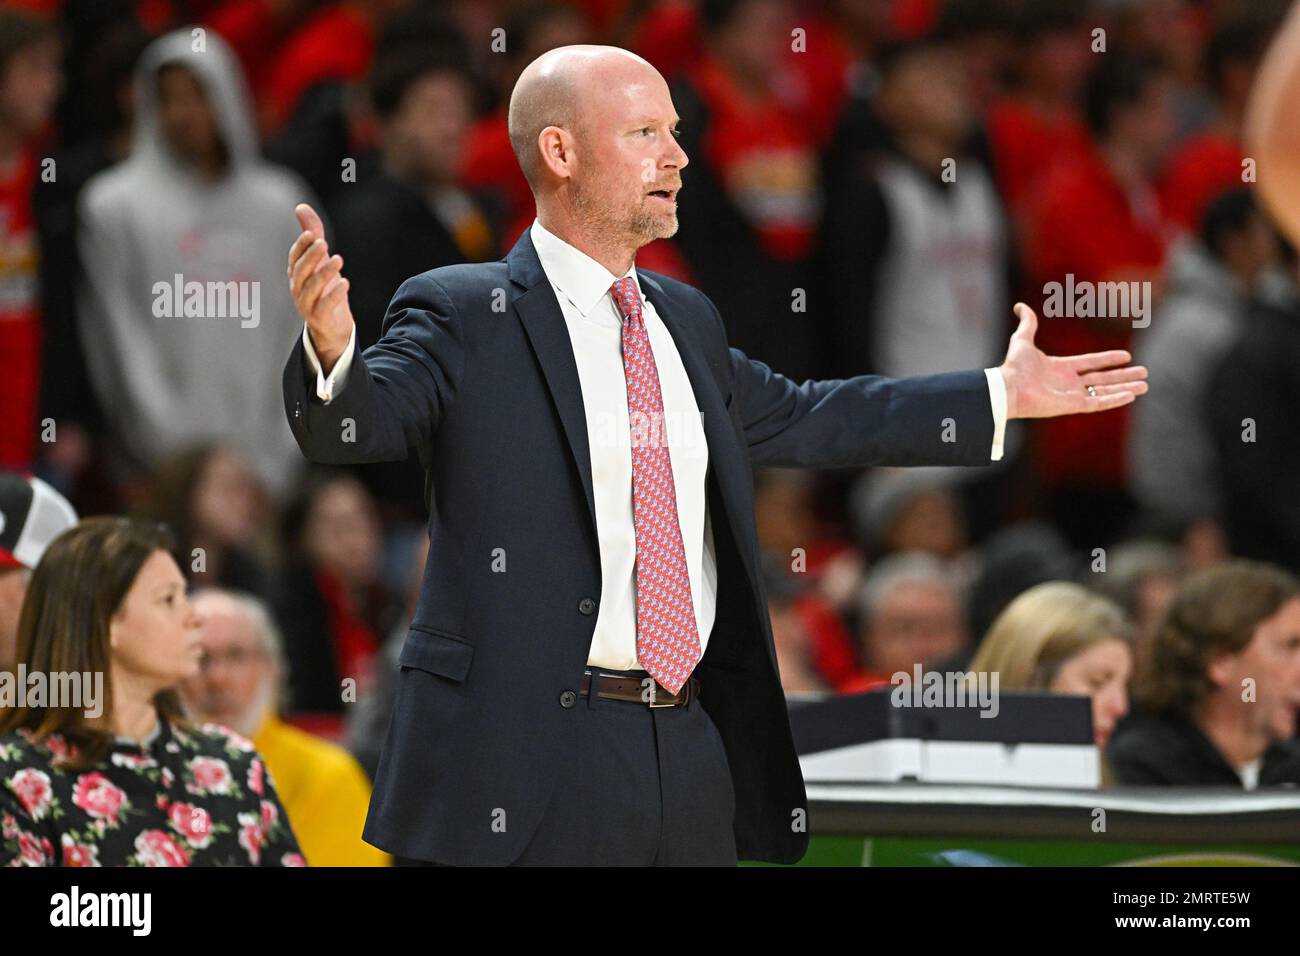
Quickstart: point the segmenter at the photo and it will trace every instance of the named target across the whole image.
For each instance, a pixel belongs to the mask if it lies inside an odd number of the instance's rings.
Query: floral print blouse
[[[249,741],[223,725],[206,724],[192,733],[160,717],[155,733],[145,744],[118,736],[106,764],[80,771],[61,765],[72,745],[56,733],[37,744],[26,729],[0,736],[0,866],[306,866],[266,766]]]

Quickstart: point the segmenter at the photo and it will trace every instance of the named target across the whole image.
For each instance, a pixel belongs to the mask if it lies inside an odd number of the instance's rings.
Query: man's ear
[[[574,137],[566,130],[557,126],[547,126],[538,134],[538,145],[542,163],[556,178],[567,179],[573,175],[573,165],[576,143]]]

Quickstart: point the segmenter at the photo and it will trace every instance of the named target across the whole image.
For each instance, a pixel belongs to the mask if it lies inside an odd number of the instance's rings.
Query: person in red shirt
[[[1216,114],[1206,128],[1183,143],[1173,155],[1160,184],[1161,203],[1168,220],[1185,230],[1194,232],[1209,202],[1227,189],[1243,184],[1245,149],[1241,142],[1241,129],[1246,103],[1257,67],[1270,35],[1269,27],[1257,20],[1245,19],[1225,25],[1211,39],[1205,54],[1205,71],[1217,102]]]
[[[510,92],[525,66],[548,50],[562,46],[592,42],[584,20],[571,7],[534,4],[523,6],[505,26],[508,41],[505,67],[493,81],[501,105],[475,122],[468,135],[457,180],[467,188],[493,193],[502,204],[503,246],[507,249],[533,221],[536,211],[532,194],[512,150],[507,127],[507,106]]]
[[[54,28],[48,21],[19,11],[0,9],[0,349],[5,371],[0,380],[0,468],[29,469],[35,457],[39,392],[41,337],[38,238],[33,211],[33,192],[43,172],[39,140],[52,115],[63,82],[59,65],[60,47]]]
[[[1096,141],[1086,154],[1053,170],[1026,200],[1024,261],[1036,294],[1047,300],[1051,283],[1066,287],[1107,282],[1146,282],[1147,319],[1166,251],[1166,231],[1152,179],[1164,163],[1173,134],[1172,81],[1151,60],[1113,55],[1106,57],[1088,84],[1085,115]],[[1080,545],[1107,540],[1128,516],[1132,506],[1126,492],[1125,447],[1129,414],[1123,408],[1106,415],[1035,423],[1036,468],[1048,498],[1046,506],[1068,535]],[[1138,316],[1077,317],[1073,307],[1060,316],[1045,307],[1038,338],[1049,355],[1130,348]]]
[[[347,0],[326,5],[311,15],[306,21],[275,53],[275,61],[267,68],[259,102],[261,125],[264,132],[270,133],[291,117],[301,97],[319,83],[329,80],[351,81],[359,79],[371,69],[375,52],[379,25],[385,17],[402,11],[411,5],[411,0]]]
[[[1018,75],[1013,91],[995,100],[989,108],[986,125],[993,165],[1002,198],[1015,211],[1029,192],[1056,164],[1075,161],[1088,151],[1089,137],[1078,103],[1091,61],[1087,35],[1082,26],[1080,11],[1039,5],[1020,13],[1012,29],[1020,54],[1014,59]]]

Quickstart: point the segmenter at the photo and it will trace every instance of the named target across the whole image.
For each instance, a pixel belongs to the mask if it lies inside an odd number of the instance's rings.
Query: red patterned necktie
[[[702,656],[677,508],[671,460],[667,441],[659,379],[642,312],[642,304],[634,279],[629,276],[615,281],[610,294],[623,317],[622,344],[630,424],[636,557],[636,656],[644,669],[674,695],[686,682]]]

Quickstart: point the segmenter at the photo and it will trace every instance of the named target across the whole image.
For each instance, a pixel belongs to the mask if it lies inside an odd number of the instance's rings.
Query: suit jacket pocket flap
[[[447,635],[412,625],[400,652],[399,663],[400,667],[412,667],[459,682],[464,680],[470,668],[474,649],[472,645]]]

